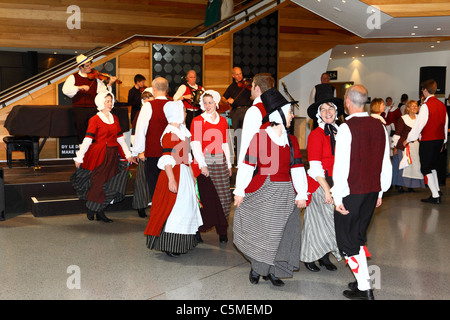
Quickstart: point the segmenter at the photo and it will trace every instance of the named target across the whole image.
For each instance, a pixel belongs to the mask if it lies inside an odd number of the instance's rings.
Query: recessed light
[[[366,55],[363,54],[360,56],[364,57]]]
[[[439,39],[436,43],[440,44],[438,43],[440,43]]]
[[[343,54],[347,54],[347,52],[343,52]]]
[[[356,46],[355,45],[355,49],[358,49],[360,47]]]
[[[435,29],[439,31],[442,29],[439,27],[437,28]]]
[[[431,48],[434,48],[436,46],[432,45],[431,44]]]
[[[417,29],[419,27],[417,26],[413,26],[414,29]]]
[[[411,33],[412,36],[417,35],[415,33]]]

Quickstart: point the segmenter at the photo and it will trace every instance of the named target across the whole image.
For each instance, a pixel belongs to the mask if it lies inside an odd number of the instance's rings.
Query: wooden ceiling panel
[[[418,17],[441,16],[450,16],[450,2],[446,0],[436,0],[422,1],[418,0],[414,1],[409,0],[364,0],[360,1],[372,6],[377,6],[383,12],[393,17]]]

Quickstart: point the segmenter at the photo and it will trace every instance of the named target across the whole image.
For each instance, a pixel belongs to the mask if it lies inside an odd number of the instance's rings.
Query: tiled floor
[[[192,299],[205,300],[219,299],[256,300],[347,300],[342,294],[348,282],[355,280],[344,261],[337,263],[338,270],[334,272],[323,270],[317,273],[308,272],[302,264],[292,279],[285,279],[286,286],[277,288],[261,279],[259,285],[253,285],[248,282],[249,264],[234,247],[232,241],[232,227],[229,228],[229,243],[220,245],[215,230],[203,234],[204,242],[189,253],[173,259],[163,253],[149,250],[146,246],[143,233],[147,220],[138,217],[135,211],[106,213],[116,221],[111,224],[87,220],[85,215],[72,215],[36,218],[30,213],[18,215],[7,215],[7,221],[0,221],[0,299],[14,299],[93,300],[97,299],[156,300]],[[439,205],[421,203],[419,199],[428,197],[429,193],[424,189],[414,193],[398,193],[392,190],[385,195],[383,205],[377,210],[368,235],[368,247],[372,255],[369,262],[376,287],[374,294],[377,300],[445,300],[450,299],[450,288],[448,284],[450,277],[450,232],[450,196],[449,187],[443,187],[443,203]]]

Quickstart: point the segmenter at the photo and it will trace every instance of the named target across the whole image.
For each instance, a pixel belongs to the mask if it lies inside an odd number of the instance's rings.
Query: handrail
[[[224,20],[228,20],[232,17],[234,17],[249,9],[252,6],[254,6],[264,1],[265,0],[261,0],[257,1],[254,1],[256,2],[250,4],[246,7],[234,12],[233,13],[232,15],[224,19]],[[178,35],[178,36],[182,36],[202,26],[204,26],[204,21],[196,26],[186,31],[185,31]],[[206,31],[211,28],[213,28],[217,25],[223,22],[223,19],[215,24],[204,29],[200,31],[197,35],[202,33]],[[233,6],[235,8],[248,1],[244,0]]]
[[[281,0],[273,0],[255,9],[255,10],[247,14],[247,10],[258,5],[265,0],[262,0],[255,3],[251,6],[238,11],[224,20],[229,20],[245,11],[246,13],[243,17],[236,19],[204,36],[197,35],[195,36],[183,36],[143,35],[135,34],[113,45],[101,48],[95,48],[88,51],[84,54],[94,59],[115,48],[119,48],[125,44],[138,39],[153,39],[158,40],[163,39],[167,42],[174,40],[180,40],[186,42],[191,41],[208,42],[210,38],[213,39],[220,33],[227,29],[232,27],[244,21],[248,21],[253,14],[256,18],[258,13],[265,10],[274,5],[280,4]],[[10,101],[25,94],[34,89],[46,83],[50,84],[50,81],[72,70],[76,67],[76,58],[72,57],[64,62],[50,69],[36,75],[12,87],[0,92],[0,109],[6,106],[6,102]],[[218,26],[224,21],[220,21],[201,32],[203,33]]]

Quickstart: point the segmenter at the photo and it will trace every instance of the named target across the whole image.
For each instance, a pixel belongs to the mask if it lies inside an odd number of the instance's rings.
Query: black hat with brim
[[[267,116],[266,117],[275,111],[287,104],[295,104],[299,102],[297,101],[289,101],[274,87],[273,87],[261,94],[261,99],[267,114]]]
[[[312,119],[316,119],[316,114],[317,116],[318,108],[324,103],[332,102],[337,108],[337,115],[338,117],[344,113],[343,99],[334,97],[330,97],[330,98],[323,99],[312,104],[308,107],[307,111],[308,117]]]

